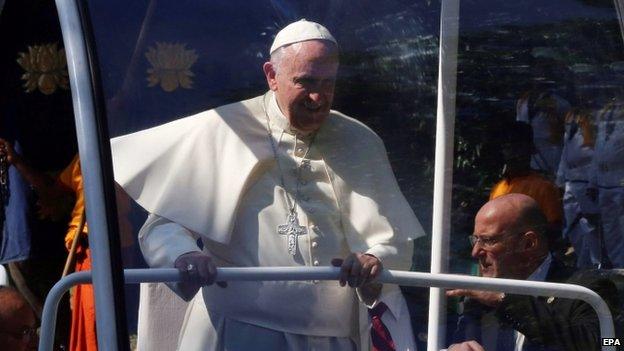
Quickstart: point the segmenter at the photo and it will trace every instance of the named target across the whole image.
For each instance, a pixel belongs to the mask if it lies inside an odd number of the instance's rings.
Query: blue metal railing
[[[397,284],[406,286],[473,289],[501,291],[509,293],[538,296],[551,296],[583,300],[592,306],[597,313],[600,323],[600,333],[603,338],[615,336],[612,314],[604,300],[595,292],[579,285],[478,277],[449,274],[441,274],[385,270],[379,275],[378,282]],[[218,281],[230,281],[329,280],[338,280],[340,269],[336,267],[255,267],[251,268],[218,268]],[[89,284],[91,280],[91,271],[84,271],[71,274],[57,282],[48,294],[43,310],[39,351],[51,351],[53,346],[57,311],[60,300],[64,293],[71,287],[78,284]],[[181,278],[179,271],[175,269],[129,269],[124,271],[126,285],[147,282],[179,282]],[[615,351],[614,347],[603,346],[602,350]]]
[[[97,105],[93,73],[93,56],[88,55],[87,44],[90,33],[85,28],[78,1],[85,5],[86,1],[78,0],[56,0],[56,4],[67,58],[67,65],[70,82],[78,145],[84,184],[85,206],[89,229],[89,243],[91,251],[95,297],[95,304],[98,311],[97,334],[100,340],[106,340],[108,349],[114,351],[123,351],[116,346],[125,336],[118,334],[117,326],[125,323],[120,319],[123,300],[120,272],[121,266],[120,258],[114,261],[112,253],[118,253],[120,245],[110,244],[115,235],[110,235],[116,231],[117,222],[114,216],[116,212],[110,209],[107,212],[107,203],[110,207],[115,196],[111,196],[113,189],[110,161],[106,162],[110,155],[108,147],[108,136],[101,132],[103,124],[96,119]]]

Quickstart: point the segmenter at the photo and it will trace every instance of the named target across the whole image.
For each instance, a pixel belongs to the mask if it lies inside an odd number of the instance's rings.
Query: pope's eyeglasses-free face
[[[303,132],[313,132],[319,128],[329,115],[333,100],[336,77],[339,64],[338,57],[338,51],[334,44],[326,41],[316,40],[310,40],[285,47],[278,67],[273,67],[273,63],[267,62],[263,67],[270,89],[275,92],[278,104],[282,112],[289,120],[292,127]]]

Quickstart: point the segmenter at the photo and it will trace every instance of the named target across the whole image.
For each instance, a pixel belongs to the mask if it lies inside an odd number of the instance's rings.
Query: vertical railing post
[[[68,71],[70,80],[79,152],[84,183],[85,206],[89,229],[89,242],[92,260],[92,270],[96,312],[98,344],[100,350],[114,351],[127,349],[127,340],[121,340],[125,334],[118,332],[117,323],[125,319],[125,310],[117,307],[116,300],[120,295],[115,293],[115,287],[123,289],[122,272],[114,272],[112,267],[116,267],[111,260],[111,249],[109,237],[111,226],[117,223],[110,223],[106,208],[104,172],[102,157],[109,150],[103,151],[102,128],[96,118],[96,102],[94,79],[94,70],[98,67],[91,67],[94,58],[88,52],[87,41],[90,37],[85,28],[78,0],[56,0],[56,4],[66,52]],[[116,276],[121,284],[114,284]],[[112,183],[108,190],[112,192]],[[105,142],[108,143],[107,135]]]
[[[452,188],[454,136],[456,89],[457,56],[459,17],[459,0],[443,0],[441,4],[439,65],[435,159],[434,190],[432,228],[431,267],[431,273],[444,273],[448,271],[449,238],[450,234],[450,215]],[[428,339],[428,350],[440,350],[444,345],[446,330],[446,300],[443,289],[438,288],[430,288]]]

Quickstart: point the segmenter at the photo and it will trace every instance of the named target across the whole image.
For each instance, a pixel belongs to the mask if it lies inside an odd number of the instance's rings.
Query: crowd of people
[[[144,341],[146,350],[414,350],[419,347],[409,305],[427,301],[410,301],[397,286],[374,282],[382,269],[410,270],[414,241],[426,233],[399,189],[380,137],[357,120],[331,109],[339,60],[339,44],[329,31],[319,23],[303,20],[286,25],[276,36],[269,51],[270,60],[261,67],[269,89],[265,94],[111,140],[116,182],[150,214],[137,237],[149,267],[176,268],[182,273],[182,282],[169,284],[172,309],[164,308],[169,302],[150,298],[150,291],[144,291],[141,310],[151,318],[142,321],[168,338]],[[580,271],[575,268],[624,267],[624,158],[624,122],[619,104],[610,104],[597,115],[572,107],[553,93],[522,96],[518,103],[518,121],[504,134],[501,149],[505,163],[502,180],[493,186],[489,201],[476,213],[471,252],[483,277],[574,283],[589,287],[605,299],[616,315],[621,308],[616,284],[595,271]],[[461,298],[461,315],[449,327],[448,350],[600,350],[598,317],[589,304],[572,299],[542,298],[491,291],[452,289],[446,296]],[[90,263],[80,169],[77,157],[55,180],[30,169],[8,142],[0,139],[0,151],[37,191],[43,205],[71,195],[73,207],[66,242],[77,270],[89,269]],[[339,285],[332,281],[247,282],[218,282],[216,267],[327,266],[340,267]],[[0,301],[13,301],[0,304],[0,336],[32,346],[36,337],[36,316],[12,288],[0,288]],[[83,284],[74,291],[70,350],[96,350],[97,346],[92,289]],[[559,255],[567,239],[573,248]],[[574,252],[573,268],[564,261]],[[9,313],[19,314],[20,321],[15,323]]]
[[[555,205],[554,199],[540,201],[539,196],[553,197],[551,187],[544,184],[529,190],[535,192],[538,187],[543,189],[536,198],[547,214],[557,211],[560,222],[553,235],[559,236],[570,244],[578,268],[624,268],[624,180],[624,160],[621,156],[624,149],[624,111],[620,102],[616,98],[597,109],[572,106],[564,99],[552,92],[542,92],[533,98],[519,99],[516,119],[532,130],[532,144],[525,144],[524,148],[532,150],[530,168],[541,175],[542,181],[551,181],[559,190],[558,198],[562,198],[562,204]]]
[[[35,191],[38,197],[39,214],[44,217],[55,219],[65,218],[68,214],[70,219],[67,225],[67,231],[64,239],[66,248],[69,253],[62,277],[69,272],[91,270],[91,256],[87,236],[88,229],[86,221],[82,174],[78,155],[76,155],[68,166],[54,178],[33,168],[20,154],[16,152],[12,143],[0,138],[0,153],[6,156],[8,161],[22,176]],[[97,342],[95,322],[95,307],[92,284],[79,284],[71,291],[71,325],[68,348],[72,350],[85,351],[92,351],[97,350]]]

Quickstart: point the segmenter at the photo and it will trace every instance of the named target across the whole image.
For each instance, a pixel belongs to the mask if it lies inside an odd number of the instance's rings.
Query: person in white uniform
[[[592,167],[592,174],[590,180],[590,188],[597,189],[598,203],[602,228],[602,237],[606,253],[613,268],[624,268],[624,156],[624,109],[624,105],[614,102],[607,105],[600,113],[597,119],[597,130]]]
[[[564,130],[564,116],[570,108],[570,104],[564,99],[558,95],[550,91],[542,92],[531,91],[518,99],[516,107],[516,120],[530,124],[533,130],[535,150],[531,160],[531,168],[543,172],[552,179],[554,179],[561,156],[562,148],[562,141]]]
[[[573,246],[577,257],[576,265],[580,268],[590,268],[597,267],[600,263],[601,248],[597,225],[598,215],[598,205],[595,198],[589,195],[588,190],[589,180],[594,151],[595,129],[593,119],[589,111],[574,108],[566,116],[566,120],[563,150],[557,173],[557,186],[564,188],[563,204],[565,223],[563,234]]]
[[[270,50],[271,60],[262,66],[270,90],[262,96],[210,110],[157,127],[113,139],[111,143],[116,181],[151,214],[138,235],[142,251],[150,267],[176,267],[183,273],[184,281],[170,286],[178,295],[191,302],[183,323],[178,346],[179,350],[355,350],[359,343],[356,293],[345,286],[360,287],[372,281],[383,268],[405,270],[410,268],[414,239],[425,234],[422,227],[399,189],[388,161],[383,143],[375,133],[359,122],[331,109],[338,66],[338,45],[327,29],[318,23],[302,20],[288,25],[277,34]],[[226,289],[210,285],[217,279],[215,267],[324,266],[332,264],[341,266],[340,281],[252,282],[228,282]],[[390,285],[383,287],[380,298],[399,288]]]

